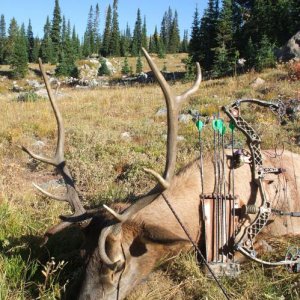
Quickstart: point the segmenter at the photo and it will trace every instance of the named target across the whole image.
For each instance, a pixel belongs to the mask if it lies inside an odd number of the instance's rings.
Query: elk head
[[[187,241],[162,228],[144,223],[141,218],[136,217],[143,214],[143,209],[161,196],[163,192],[169,188],[175,171],[178,125],[178,114],[181,106],[188,97],[198,89],[201,81],[201,70],[197,62],[197,77],[194,85],[180,96],[174,96],[166,81],[145,49],[142,49],[150,67],[154,74],[163,92],[166,101],[168,133],[165,170],[162,176],[150,168],[144,171],[152,175],[157,181],[156,186],[144,196],[130,206],[120,205],[114,210],[104,205],[105,212],[94,213],[85,209],[81,203],[71,175],[64,159],[64,127],[62,118],[52,93],[41,62],[39,62],[41,71],[44,79],[53,111],[57,120],[58,134],[57,147],[53,158],[36,155],[23,146],[22,149],[35,159],[54,166],[64,179],[66,186],[66,193],[64,197],[55,196],[35,185],[38,190],[47,196],[60,201],[68,201],[74,213],[69,216],[60,216],[62,222],[48,230],[45,235],[46,239],[50,236],[76,223],[84,224],[86,237],[90,246],[87,252],[88,256],[84,279],[78,299],[123,299],[133,287],[148,275],[160,257],[169,253],[176,253]]]

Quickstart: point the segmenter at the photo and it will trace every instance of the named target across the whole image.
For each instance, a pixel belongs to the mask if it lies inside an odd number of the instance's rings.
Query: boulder
[[[166,116],[167,114],[167,108],[161,108],[156,112],[155,116],[159,117],[162,116]]]
[[[44,87],[46,85],[44,84],[39,83],[37,80],[26,80],[27,84],[32,88],[35,90],[38,90]]]
[[[186,124],[190,122],[193,118],[194,117],[190,114],[180,114],[178,118],[179,122],[182,123]]]
[[[287,43],[287,44],[280,49],[278,50],[277,55],[278,60],[285,62],[293,59],[296,60],[300,60],[300,31],[298,31]]]
[[[250,83],[250,85],[252,88],[256,88],[262,86],[265,82],[265,80],[259,77],[258,76],[255,80]]]
[[[94,59],[88,59],[90,60],[85,60],[80,63],[82,64],[78,67],[79,73],[79,79],[92,79],[96,78],[98,74],[98,70],[100,66],[100,62],[98,60]]]

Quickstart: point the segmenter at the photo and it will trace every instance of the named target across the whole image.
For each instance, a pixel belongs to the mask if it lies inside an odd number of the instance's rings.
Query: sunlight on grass
[[[76,231],[72,232],[72,238],[69,243],[55,243],[39,248],[43,234],[47,228],[58,222],[58,215],[69,213],[67,205],[48,199],[33,191],[32,182],[40,184],[48,183],[58,178],[51,167],[35,162],[20,150],[19,145],[25,145],[39,153],[52,154],[56,144],[56,124],[48,101],[42,100],[23,103],[14,101],[16,95],[9,92],[7,86],[0,88],[6,91],[0,95],[0,110],[2,114],[0,121],[0,299],[57,299],[63,294],[66,286],[75,278],[79,276],[80,261],[78,253],[83,237]],[[162,93],[156,85],[123,88],[97,89],[87,91],[66,88],[61,91],[63,96],[57,101],[63,116],[66,129],[66,158],[85,205],[95,206],[120,200],[127,200],[128,195],[138,195],[154,187],[154,182],[142,171],[145,166],[161,172],[164,164],[166,124],[165,117],[156,117],[156,111],[165,106]],[[190,109],[195,109],[208,116],[216,115],[222,106],[238,98],[254,97],[264,100],[276,99],[281,95],[284,99],[295,98],[300,89],[299,81],[290,82],[287,78],[287,72],[283,67],[275,70],[266,70],[263,74],[249,73],[233,78],[204,81],[199,90],[181,110],[186,113]],[[162,265],[159,270],[151,275],[148,282],[140,286],[128,299],[223,299],[220,290],[199,268],[192,253],[181,256],[169,265]],[[260,266],[249,263],[244,265],[242,275],[237,279],[223,278],[222,282],[232,299],[299,299],[299,275],[290,274],[283,268],[265,269]],[[289,141],[299,134],[298,122],[281,128],[272,114],[265,114],[258,110],[254,113],[245,111],[245,118],[255,125],[264,142],[263,148],[274,147],[280,139]],[[180,124],[179,134],[185,138],[179,142],[178,168],[198,156],[198,134],[193,122]],[[266,80],[266,89],[253,89],[249,85],[258,75]],[[203,137],[205,150],[209,150],[213,145],[211,128],[207,128]],[[171,86],[175,93],[181,93],[190,87],[190,83],[177,83]],[[236,138],[241,144],[246,143],[241,134],[237,134]],[[297,146],[289,144],[287,147],[299,152]],[[125,132],[129,133],[128,140],[121,135]],[[172,71],[172,65],[167,62],[167,69]],[[158,62],[161,69],[164,64],[163,60]],[[60,192],[61,188],[54,188],[55,192]],[[178,66],[182,57],[177,57]],[[58,241],[64,238],[57,237]]]

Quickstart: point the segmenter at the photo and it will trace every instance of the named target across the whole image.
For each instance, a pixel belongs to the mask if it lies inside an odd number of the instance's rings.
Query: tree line
[[[212,76],[217,76],[231,75],[237,72],[237,68],[243,68],[248,69],[253,68],[260,70],[266,67],[270,67],[274,66],[276,62],[274,50],[287,42],[290,37],[300,30],[300,0],[223,0],[221,4],[218,0],[208,0],[207,6],[201,18],[197,6],[194,13],[189,46],[190,62],[199,61],[206,72]]]
[[[59,0],[55,0],[52,20],[47,16],[44,28],[43,37],[41,38],[34,36],[30,18],[26,29],[24,24],[19,25],[14,17],[11,19],[7,30],[5,16],[1,14],[0,23],[0,64],[10,64],[12,68],[13,77],[24,77],[28,70],[28,63],[36,62],[40,56],[44,63],[57,64],[56,75],[77,76],[77,69],[74,62],[78,59],[90,57],[94,55],[102,57],[115,56],[140,56],[141,47],[145,48],[152,53],[157,53],[160,57],[164,57],[166,53],[188,52],[188,34],[185,30],[183,39],[181,42],[178,21],[178,13],[170,8],[164,13],[161,23],[160,33],[156,27],[153,35],[148,36],[147,31],[146,16],[142,17],[141,9],[137,9],[137,15],[133,31],[132,33],[128,23],[124,31],[120,30],[118,16],[118,0],[113,0],[113,4],[108,6],[105,16],[105,25],[103,33],[100,33],[99,25],[100,21],[100,9],[99,4],[90,7],[86,29],[82,41],[79,37],[74,26],[72,26],[70,20],[66,20],[60,9]]]
[[[108,6],[105,15],[105,25],[102,34],[99,29],[100,17],[100,8],[98,4],[91,6],[88,14],[86,30],[81,41],[74,26],[62,14],[59,4],[59,0],[55,0],[52,20],[48,16],[45,21],[43,38],[34,37],[32,25],[30,19],[26,29],[24,24],[18,25],[16,19],[12,18],[7,29],[4,14],[0,18],[0,64],[11,64],[13,77],[24,77],[28,69],[28,62],[36,62],[39,56],[45,62],[57,65],[56,70],[56,75],[77,76],[76,60],[96,55],[101,57],[116,56],[136,56],[138,61],[139,69],[141,69],[140,51],[142,46],[152,53],[157,53],[162,59],[166,53],[189,52],[189,58],[187,62],[188,70],[192,71],[191,62],[199,61],[205,71],[212,76],[222,76],[236,73],[239,68],[260,70],[266,67],[272,67],[275,63],[274,49],[281,46],[294,34],[300,29],[300,0],[221,0],[208,0],[207,6],[201,18],[197,5],[192,19],[190,39],[186,29],[181,40],[178,22],[178,13],[170,8],[164,12],[159,29],[156,25],[153,35],[148,35],[147,31],[146,16],[142,16],[141,9],[137,10],[136,20],[132,31],[128,24],[124,30],[120,30],[118,17],[118,0],[113,0],[113,4]],[[124,74],[128,68],[124,59]]]

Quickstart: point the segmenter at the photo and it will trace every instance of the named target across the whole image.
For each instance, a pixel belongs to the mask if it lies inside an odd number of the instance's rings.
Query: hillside
[[[32,181],[54,191],[60,190],[61,186],[52,168],[35,162],[20,150],[19,145],[25,145],[39,153],[51,154],[56,140],[56,126],[48,101],[39,98],[34,101],[22,102],[16,101],[18,93],[12,92],[13,82],[4,76],[10,71],[5,67],[1,67],[0,75],[0,166],[0,299],[58,299],[70,284],[80,276],[79,248],[83,238],[79,230],[73,229],[50,240],[48,244],[40,249],[39,244],[46,229],[57,222],[59,214],[65,214],[68,209],[64,204],[47,199],[34,191]],[[103,88],[83,90],[65,87],[60,90],[59,105],[64,118],[66,130],[66,158],[85,204],[91,207],[98,207],[104,203],[125,199],[130,195],[137,195],[149,190],[154,184],[142,170],[145,165],[161,172],[164,160],[166,124],[165,118],[155,114],[164,106],[163,95],[156,84],[143,86]],[[199,90],[182,110],[186,114],[190,108],[198,110],[203,114],[211,115],[218,112],[221,106],[236,99],[248,97],[265,100],[288,99],[300,99],[300,84],[288,65],[280,65],[275,69],[268,69],[262,73],[251,72],[235,77],[204,81]],[[155,299],[222,299],[221,293],[213,282],[201,273],[195,262],[193,254],[180,256],[170,264],[163,262],[150,277],[148,282],[139,287],[128,299],[132,300]],[[270,269],[250,262],[242,266],[242,275],[237,279],[222,279],[223,284],[233,299],[298,299],[300,274],[290,274],[282,267]],[[273,115],[257,111],[255,115],[250,111],[246,115],[262,136],[264,148],[281,147],[283,141],[287,148],[299,153],[299,120],[284,126],[279,126]],[[183,138],[179,143],[177,170],[198,155],[196,126],[191,121],[180,125],[180,134]],[[156,60],[161,69],[165,63],[168,71],[183,71],[182,55],[174,55],[163,60]],[[299,238],[272,240],[271,245],[276,250],[272,255],[279,257],[284,256],[288,244],[299,244]],[[20,86],[26,86],[26,79],[41,79],[36,75],[37,65],[30,65],[31,71],[28,78],[15,82]],[[171,88],[179,93],[187,89],[191,83],[175,82]],[[207,150],[212,146],[212,137],[208,132],[204,137]],[[266,81],[255,87],[251,84],[258,77]],[[246,142],[241,138],[240,143]]]

